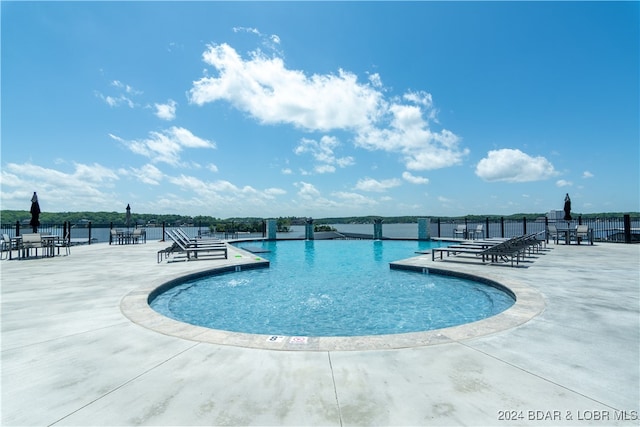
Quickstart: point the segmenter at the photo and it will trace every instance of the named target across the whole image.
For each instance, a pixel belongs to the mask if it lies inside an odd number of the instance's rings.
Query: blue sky
[[[32,191],[38,191],[42,211],[122,211],[129,202],[133,212],[233,217],[393,215],[444,216],[546,212],[562,208],[565,193],[570,193],[575,213],[639,211],[639,2],[312,2],[1,2],[1,209],[29,209]]]

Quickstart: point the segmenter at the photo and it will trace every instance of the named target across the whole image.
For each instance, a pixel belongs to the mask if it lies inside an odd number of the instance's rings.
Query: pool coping
[[[545,308],[544,298],[539,292],[514,280],[495,277],[491,274],[473,274],[453,269],[434,268],[427,265],[416,264],[417,257],[391,262],[389,268],[414,271],[418,274],[434,274],[454,276],[478,281],[487,285],[497,287],[511,294],[515,299],[514,305],[499,314],[477,321],[461,325],[427,331],[379,335],[324,337],[286,336],[241,333],[208,328],[189,324],[169,318],[153,310],[148,303],[156,294],[185,280],[208,275],[268,267],[270,262],[263,260],[258,260],[204,269],[189,274],[179,273],[153,281],[128,293],[121,300],[120,309],[124,316],[136,324],[162,334],[197,342],[278,351],[356,351],[398,349],[444,344],[461,341],[509,330],[525,323],[542,313]]]

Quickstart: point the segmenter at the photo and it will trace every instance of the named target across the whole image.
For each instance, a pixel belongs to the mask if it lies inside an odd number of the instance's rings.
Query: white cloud
[[[213,164],[208,164],[207,167],[208,170],[214,173],[218,173],[219,171],[217,165]]]
[[[269,188],[262,190],[246,185],[241,187],[226,180],[206,181],[194,176],[182,175],[167,178],[168,182],[176,186],[184,193],[193,194],[192,198],[186,200],[173,195],[170,199],[186,207],[190,206],[190,211],[195,208],[210,209],[212,205],[219,211],[230,210],[240,214],[244,208],[254,211],[259,208],[263,211],[269,207],[275,197],[286,193],[283,189]],[[162,206],[167,204],[161,201]]]
[[[381,94],[367,85],[357,84],[357,77],[353,74],[340,70],[338,75],[315,75],[308,77],[301,71],[286,69],[283,60],[277,57],[269,57],[258,51],[253,52],[250,59],[245,61],[233,48],[226,44],[210,45],[203,55],[204,61],[218,70],[218,77],[204,77],[195,82],[190,92],[190,101],[199,105],[220,100],[228,101],[236,108],[249,114],[264,124],[285,123],[309,130],[325,130],[351,128],[366,125],[372,116],[377,116]]]
[[[125,105],[133,109],[136,105],[132,97],[142,94],[144,92],[134,89],[132,86],[125,84],[118,80],[115,80],[110,83],[110,87],[116,88],[116,94],[110,95],[105,95],[97,91],[95,93],[96,96],[101,99],[111,107],[118,107],[122,105]]]
[[[303,199],[314,199],[320,197],[320,192],[312,184],[301,181],[293,184],[299,188],[298,195]]]
[[[135,89],[131,86],[127,84],[125,84],[118,80],[114,80],[113,82],[112,80],[111,86],[115,87],[123,91],[128,94],[138,95],[143,93],[144,92]]]
[[[342,200],[341,201],[347,204],[352,207],[355,206],[373,206],[379,203],[373,199],[364,196],[358,193],[348,192],[335,192],[331,195]]]
[[[412,170],[431,170],[460,164],[469,153],[468,149],[459,148],[460,138],[448,130],[444,129],[439,132],[433,132],[424,118],[424,111],[419,105],[411,105],[393,104],[388,107],[389,123],[386,128],[376,127],[361,130],[356,137],[356,144],[364,148],[372,150],[381,150],[402,153],[407,169]]]
[[[403,97],[406,100],[416,104],[421,105],[428,108],[432,107],[433,103],[431,94],[424,91],[411,92],[411,91],[404,94]]]
[[[402,174],[403,179],[411,183],[416,184],[428,184],[429,180],[426,178],[418,176],[415,176],[410,173],[406,171]]]
[[[42,211],[80,211],[113,210],[113,203],[117,202],[115,195],[108,192],[119,179],[118,173],[97,163],[91,164],[74,163],[72,172],[64,172],[27,163],[21,164],[9,163],[3,166],[0,178],[2,185],[2,200],[4,209],[28,209],[30,198],[35,188],[38,193]]]
[[[174,120],[176,116],[176,107],[177,103],[171,99],[165,104],[153,104],[156,110],[155,114],[158,118],[169,121]]]
[[[253,51],[246,60],[227,44],[208,45],[202,59],[216,70],[216,76],[210,77],[207,72],[204,77],[195,82],[190,92],[190,102],[201,105],[211,102],[225,101],[264,124],[287,124],[313,132],[339,130],[353,132],[356,146],[369,150],[381,150],[401,154],[408,170],[429,170],[460,164],[469,151],[460,147],[460,138],[449,130],[433,131],[428,120],[436,121],[431,94],[424,91],[411,91],[404,94],[403,101],[388,102],[385,98],[380,74],[370,74],[368,83],[359,83],[356,74],[341,69],[335,74],[318,74],[308,75],[299,70],[287,69],[282,59],[276,55],[269,57],[259,50]],[[249,31],[259,33],[256,29],[238,29],[234,31]]]
[[[562,187],[571,186],[574,184],[570,181],[569,181],[561,179],[561,180],[556,181],[556,186],[558,187]]]
[[[314,166],[314,171],[319,174],[330,173],[334,173],[336,169],[333,165],[325,164],[321,165],[317,165],[315,168]]]
[[[233,32],[244,32],[260,35],[260,33],[258,30],[258,29],[250,27],[233,27]]]
[[[358,181],[355,188],[362,191],[377,192],[384,192],[390,189],[401,185],[401,181],[398,179],[377,180],[372,178],[366,178]]]
[[[591,172],[587,171],[584,171],[582,176],[584,179],[593,178],[594,176]]]
[[[150,132],[148,138],[143,140],[136,140],[128,141],[122,138],[112,134],[108,135],[113,139],[118,141],[134,153],[147,157],[154,163],[162,162],[176,166],[181,165],[180,153],[186,148],[215,148],[215,143],[198,137],[194,135],[188,130],[184,128],[174,126],[161,132]]]
[[[111,107],[117,107],[121,105],[126,105],[130,108],[134,108],[135,104],[132,99],[124,95],[120,95],[116,96],[105,95],[99,92],[95,92],[96,96],[104,101],[108,105]]]
[[[281,171],[282,174],[287,175],[291,175],[293,173],[292,169],[288,168],[283,168]]]
[[[381,77],[378,73],[374,73],[369,75],[369,80],[372,85],[377,88],[381,88],[383,87],[383,83],[382,82]]]
[[[272,199],[276,197],[276,196],[280,196],[285,194],[287,193],[284,189],[276,188],[268,188],[263,191],[263,193],[267,198]]]
[[[295,154],[300,155],[310,153],[316,161],[320,163],[313,169],[318,173],[329,173],[336,171],[334,164],[342,168],[352,165],[354,161],[353,157],[349,156],[338,158],[335,157],[334,149],[340,145],[338,141],[335,137],[328,136],[324,136],[318,141],[306,138],[303,138],[298,146],[294,149]]]
[[[144,183],[154,185],[159,185],[164,175],[158,168],[151,164],[147,164],[140,168],[131,168],[131,174],[135,176],[138,180]]]
[[[540,156],[536,157],[532,157],[517,149],[502,149],[489,151],[488,156],[484,158],[477,164],[475,174],[486,181],[523,182],[537,181],[547,179],[558,174],[551,163],[545,158]]]

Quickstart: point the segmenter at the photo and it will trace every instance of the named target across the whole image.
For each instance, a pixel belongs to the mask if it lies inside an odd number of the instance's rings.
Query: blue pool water
[[[151,308],[164,315],[188,323],[226,331],[272,335],[301,336],[352,336],[390,334],[430,330],[462,324],[486,318],[501,312],[513,305],[514,299],[507,293],[489,285],[453,277],[389,269],[390,262],[416,256],[415,252],[441,245],[437,242],[356,240],[348,241],[325,241],[297,241],[253,242],[245,245],[270,251],[259,254],[270,261],[270,268],[213,275],[182,283],[158,295],[151,303]]]

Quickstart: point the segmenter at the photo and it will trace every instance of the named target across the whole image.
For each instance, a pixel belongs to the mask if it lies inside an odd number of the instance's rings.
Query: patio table
[[[571,237],[575,237],[577,242],[577,228],[557,228],[558,233],[564,233],[565,237],[565,244],[568,244],[567,245],[571,243]]]

